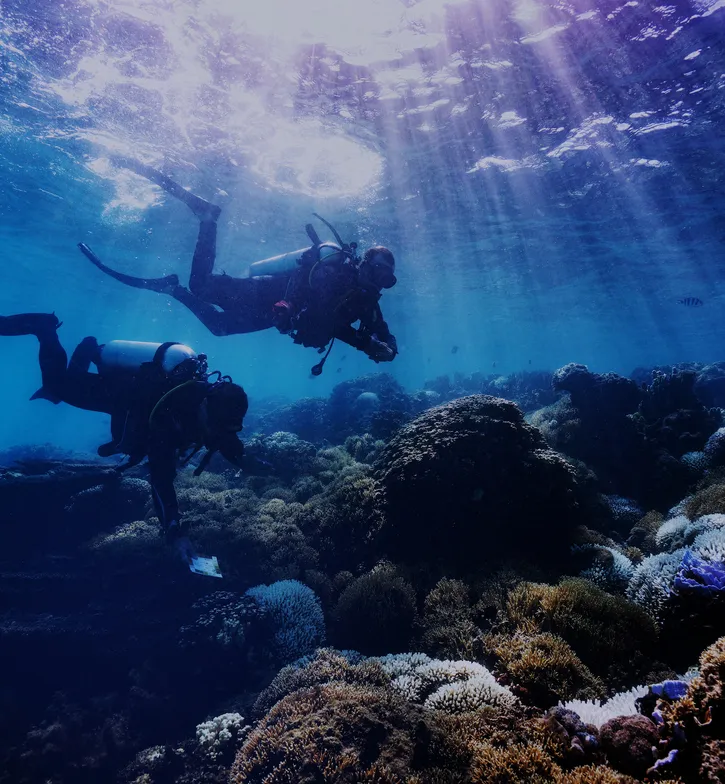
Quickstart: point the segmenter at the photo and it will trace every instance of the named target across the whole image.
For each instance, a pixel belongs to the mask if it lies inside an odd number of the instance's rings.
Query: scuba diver
[[[154,507],[167,542],[173,543],[192,571],[221,577],[216,559],[197,556],[188,539],[186,527],[180,516],[174,484],[178,459],[181,453],[187,452],[183,465],[204,446],[207,450],[193,474],[200,475],[215,452],[219,451],[230,463],[247,471],[259,461],[245,457],[243,443],[237,438],[249,406],[245,390],[217,371],[207,373],[207,357],[180,343],[150,343],[115,341],[99,345],[95,337],[85,337],[74,351],[69,362],[56,332],[62,324],[54,314],[26,313],[0,317],[0,336],[35,335],[38,339],[42,386],[31,398],[66,403],[74,407],[111,415],[111,441],[97,448],[102,458],[125,453],[129,460],[117,470],[122,471],[138,464],[147,456]],[[88,371],[93,363],[99,372]]]
[[[78,247],[95,266],[126,285],[167,294],[183,304],[215,335],[220,336],[258,331],[274,327],[305,347],[315,347],[321,355],[329,344],[324,359],[312,368],[312,375],[320,374],[334,342],[338,339],[363,352],[377,363],[392,361],[398,352],[396,341],[383,318],[379,303],[382,291],[395,286],[395,259],[390,250],[381,246],[370,247],[360,259],[356,243],[344,243],[334,228],[323,218],[315,214],[334,234],[338,243],[322,242],[311,223],[305,227],[313,246],[252,263],[246,278],[213,273],[216,256],[217,221],[222,209],[188,191],[158,171],[130,158],[112,156],[113,164],[130,170],[144,177],[187,205],[201,222],[193,260],[188,289],[180,285],[176,274],[158,278],[141,278],[120,273],[104,264],[85,243]],[[358,321],[361,325],[356,329],[351,325]]]

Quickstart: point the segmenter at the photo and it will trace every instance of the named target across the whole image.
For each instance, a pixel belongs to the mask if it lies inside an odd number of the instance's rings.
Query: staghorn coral
[[[638,784],[638,780],[626,775],[620,774],[603,765],[596,766],[586,766],[578,767],[571,771],[565,771],[555,777],[555,784]]]
[[[632,663],[652,653],[657,636],[657,627],[652,618],[641,608],[622,597],[609,594],[587,581],[580,579],[565,579],[555,586],[533,583],[521,583],[509,593],[505,610],[505,618],[511,629],[531,634],[544,631],[549,631],[563,638],[595,675],[604,675],[620,684],[625,670],[628,678],[632,678]]]
[[[573,546],[573,553],[590,557],[591,563],[579,573],[581,577],[593,583],[602,589],[614,592],[625,592],[634,573],[634,565],[630,559],[616,548],[602,545],[586,544]]]
[[[422,654],[385,655],[377,660],[392,679],[392,687],[409,701],[422,704],[427,708],[454,714],[475,710],[487,706],[510,708],[518,704],[516,697],[505,687],[500,685],[485,667],[476,662],[437,660]]]
[[[473,659],[475,642],[480,633],[473,621],[473,610],[471,606],[468,586],[461,581],[444,578],[439,581],[426,597],[421,624],[423,629],[421,639],[422,651],[436,657],[450,659]]]
[[[333,626],[335,642],[341,647],[349,647],[366,654],[374,655],[405,650],[410,641],[417,614],[415,593],[412,586],[401,576],[396,568],[388,564],[382,564],[353,581],[341,594],[333,614]]]
[[[636,701],[648,694],[649,686],[638,686],[627,691],[618,693],[604,703],[597,700],[572,700],[560,706],[575,713],[581,718],[584,723],[599,728],[613,718],[625,716],[634,716],[638,714]]]
[[[475,750],[471,764],[471,781],[492,784],[543,784],[554,781],[562,771],[550,755],[539,744],[513,745],[502,748],[489,745],[483,742]]]
[[[453,574],[480,568],[483,560],[494,561],[514,552],[517,557],[536,552],[537,557],[564,547],[578,517],[581,492],[573,469],[563,458],[546,447],[540,432],[524,422],[520,409],[506,400],[475,394],[429,410],[401,429],[384,449],[375,464],[375,477],[381,486],[386,523],[380,533],[381,546],[392,556],[409,562],[422,561],[438,563]]]
[[[185,626],[180,629],[180,642],[183,647],[212,646],[222,648],[243,650],[247,643],[250,627],[260,616],[260,610],[252,598],[240,596],[232,592],[218,591],[207,595],[198,600],[192,607],[197,616],[194,622]]]
[[[320,555],[320,561],[326,571],[356,570],[362,565],[373,565],[377,548],[374,543],[375,537],[383,524],[383,520],[378,501],[378,486],[369,474],[371,469],[360,464],[351,464],[341,471],[322,493],[313,497],[294,512],[291,520],[315,546]]]
[[[550,632],[533,635],[518,634],[510,635],[503,634],[487,635],[483,638],[484,650],[497,658],[497,667],[506,677],[507,682],[515,685],[517,694],[540,707],[546,708],[562,700],[595,698],[603,696],[605,689],[604,683],[593,675],[564,640]]]

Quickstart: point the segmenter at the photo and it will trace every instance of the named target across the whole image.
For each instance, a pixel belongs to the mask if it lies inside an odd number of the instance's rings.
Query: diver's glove
[[[392,348],[385,343],[379,340],[373,335],[370,336],[369,344],[365,351],[368,356],[376,362],[383,362],[392,361],[397,353]]]

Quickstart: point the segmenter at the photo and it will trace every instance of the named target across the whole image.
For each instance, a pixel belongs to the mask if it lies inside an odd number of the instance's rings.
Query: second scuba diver
[[[141,278],[120,273],[104,264],[87,245],[80,243],[79,248],[99,269],[127,285],[168,294],[191,310],[214,335],[220,336],[258,331],[273,327],[292,337],[295,343],[316,348],[321,353],[330,345],[323,360],[312,368],[313,375],[319,375],[336,338],[365,353],[376,362],[392,361],[398,352],[396,341],[384,319],[378,303],[383,290],[395,286],[395,259],[390,250],[381,246],[370,247],[360,260],[355,243],[345,244],[331,225],[321,219],[334,233],[338,243],[321,242],[311,224],[306,227],[312,246],[251,264],[248,278],[215,274],[217,223],[221,209],[188,191],[158,171],[130,158],[114,156],[111,161],[117,166],[127,168],[146,178],[186,204],[201,222],[188,289],[180,285],[176,274],[158,278]],[[358,329],[351,326],[359,321]]]
[[[115,341],[100,346],[94,337],[86,337],[74,351],[69,362],[56,332],[61,324],[54,314],[28,313],[0,317],[0,336],[35,335],[38,339],[42,387],[30,399],[47,399],[54,403],[64,402],[76,408],[110,414],[112,440],[97,449],[101,457],[126,454],[129,460],[120,470],[135,466],[147,456],[154,506],[167,542],[174,543],[193,570],[209,574],[204,563],[217,560],[200,558],[193,552],[178,506],[174,483],[180,453],[188,452],[187,461],[203,447],[208,449],[194,473],[199,476],[217,450],[233,465],[248,470],[260,462],[244,456],[244,447],[238,436],[248,408],[248,398],[243,388],[218,372],[208,374],[205,354],[196,354],[190,347],[175,343],[164,344]],[[89,372],[90,364],[95,364],[99,372]]]

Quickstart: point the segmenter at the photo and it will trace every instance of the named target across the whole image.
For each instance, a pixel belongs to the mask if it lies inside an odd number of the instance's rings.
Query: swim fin
[[[44,387],[42,387],[31,396],[30,400],[42,399],[50,401],[54,404],[58,404],[61,402],[61,398],[51,392]]]
[[[192,193],[161,172],[132,158],[118,155],[110,155],[110,162],[118,168],[125,168],[147,179],[161,188],[174,197],[186,204],[189,208],[200,221],[216,222],[221,214],[221,208]]]
[[[138,288],[150,290],[159,293],[163,293],[172,294],[173,290],[179,286],[179,280],[177,275],[173,274],[159,278],[144,278],[127,275],[116,271],[104,264],[89,247],[84,243],[79,243],[78,247],[85,256],[98,268],[105,273],[117,280],[127,285]]]

